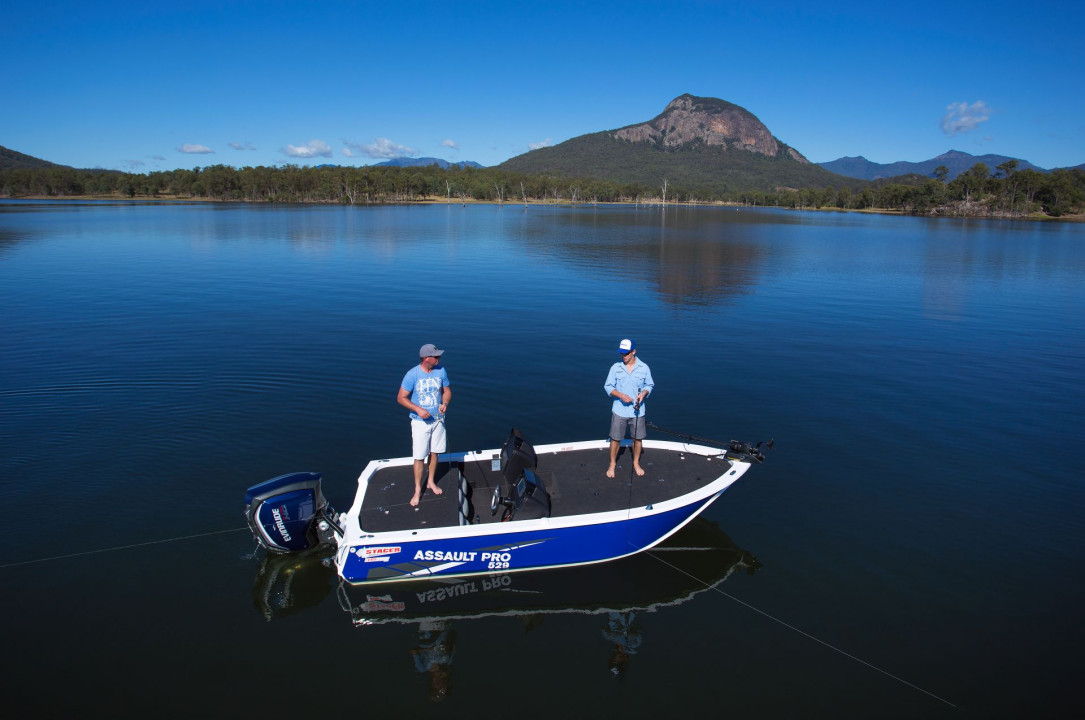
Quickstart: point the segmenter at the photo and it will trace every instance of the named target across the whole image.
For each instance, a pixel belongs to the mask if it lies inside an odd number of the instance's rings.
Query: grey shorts
[[[644,416],[640,416],[632,418],[621,417],[612,413],[610,432],[609,439],[620,441],[625,438],[628,430],[634,439],[643,440],[646,436],[646,421]]]

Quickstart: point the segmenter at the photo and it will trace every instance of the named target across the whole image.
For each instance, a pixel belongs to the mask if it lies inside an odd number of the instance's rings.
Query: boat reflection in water
[[[333,561],[334,548],[322,546],[306,552],[289,555],[276,555],[264,552],[259,564],[253,586],[253,600],[256,608],[267,621],[285,617],[320,604],[339,582]]]
[[[416,670],[429,676],[430,699],[438,700],[450,690],[450,670],[455,648],[456,628],[462,629],[472,620],[489,617],[512,617],[528,631],[541,623],[547,615],[564,614],[599,615],[601,635],[612,647],[609,663],[611,673],[619,677],[641,646],[644,615],[688,602],[725,581],[736,572],[752,573],[762,565],[752,554],[739,548],[712,522],[700,517],[653,549],[617,561],[577,567],[414,582],[351,585],[338,578],[327,547],[304,555],[266,555],[261,562],[254,586],[254,603],[268,621],[319,604],[334,587],[341,608],[348,613],[356,627],[393,623],[417,625],[417,640],[410,652]]]

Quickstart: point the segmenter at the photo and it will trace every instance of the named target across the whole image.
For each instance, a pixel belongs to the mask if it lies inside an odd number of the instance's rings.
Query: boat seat
[[[518,430],[513,429],[505,446],[502,453],[503,468],[502,469],[503,477],[510,487],[517,484],[525,470],[532,471],[537,468],[537,456],[533,446]]]

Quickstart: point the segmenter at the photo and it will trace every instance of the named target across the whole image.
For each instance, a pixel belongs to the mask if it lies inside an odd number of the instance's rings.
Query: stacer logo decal
[[[364,562],[387,562],[391,556],[400,553],[402,547],[396,546],[379,546],[375,547],[367,547],[360,549],[364,558]]]

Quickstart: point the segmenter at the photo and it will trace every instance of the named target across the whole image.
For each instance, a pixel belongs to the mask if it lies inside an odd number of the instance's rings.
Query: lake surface
[[[1085,226],[715,208],[440,206],[363,208],[0,201],[0,494],[6,516],[0,570],[4,682],[0,700],[20,716],[161,717],[350,712],[371,716],[670,717],[690,713],[765,718],[1066,717],[1079,705],[1085,592]],[[448,418],[451,450],[496,447],[515,425],[539,444],[605,437],[610,409],[602,384],[620,338],[633,336],[657,383],[647,418],[663,428],[723,441],[776,439],[776,449],[676,540],[678,547],[716,540],[745,559],[731,573],[718,562],[689,586],[663,551],[587,574],[540,580],[549,610],[524,615],[482,605],[474,617],[354,627],[330,571],[318,560],[270,564],[256,553],[241,514],[244,488],[288,471],[319,470],[331,503],[346,509],[359,471],[371,459],[409,454],[409,427],[394,393],[424,342],[442,346],[455,397]],[[516,591],[536,581],[514,573],[503,581]]]

